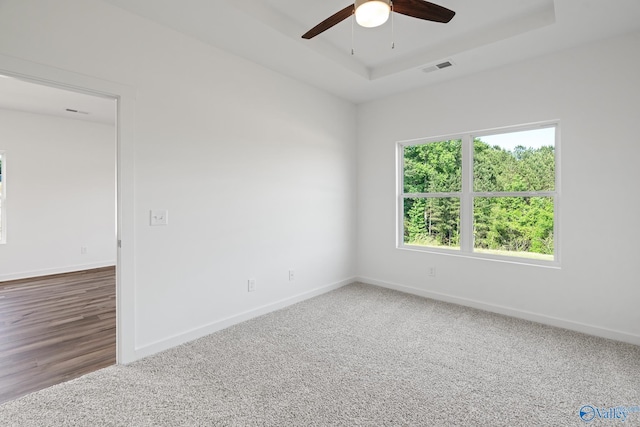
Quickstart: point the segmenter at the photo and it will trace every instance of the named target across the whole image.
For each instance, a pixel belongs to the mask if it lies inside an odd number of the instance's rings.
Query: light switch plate
[[[153,226],[168,225],[168,211],[166,210],[151,210],[150,213],[150,225]]]

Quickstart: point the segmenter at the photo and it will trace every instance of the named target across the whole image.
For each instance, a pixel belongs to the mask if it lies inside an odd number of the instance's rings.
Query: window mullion
[[[460,224],[461,230],[460,247],[462,252],[472,252],[473,242],[473,198],[472,194],[473,188],[473,136],[467,135],[462,138],[462,189],[460,215]]]
[[[404,220],[403,222],[404,214],[404,171],[405,167],[404,154],[404,147],[401,143],[397,145],[396,159],[396,163],[400,165],[396,179],[397,190],[396,225],[397,223],[396,233],[396,242],[399,247],[404,245]]]

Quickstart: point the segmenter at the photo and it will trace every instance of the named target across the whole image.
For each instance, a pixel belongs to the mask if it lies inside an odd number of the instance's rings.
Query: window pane
[[[462,145],[461,140],[449,140],[404,147],[404,177],[403,184],[405,193],[422,193],[459,192],[462,188]]]
[[[546,260],[554,260],[554,204],[553,197],[476,197],[474,201],[474,251],[501,255],[516,256]]]
[[[555,127],[477,137],[474,141],[474,191],[480,192],[550,191],[555,189]]]
[[[404,203],[404,245],[410,245],[459,249],[460,239],[460,198],[405,198]]]

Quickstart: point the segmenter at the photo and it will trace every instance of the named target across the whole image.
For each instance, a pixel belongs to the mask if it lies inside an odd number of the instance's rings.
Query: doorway
[[[0,390],[0,402],[63,381],[116,362],[116,272],[118,263],[117,176],[117,102],[115,98],[95,95],[45,85],[25,79],[0,76],[0,149],[2,156],[3,205],[0,211],[3,237],[0,249],[0,331],[2,350],[0,360],[0,381],[7,390]]]

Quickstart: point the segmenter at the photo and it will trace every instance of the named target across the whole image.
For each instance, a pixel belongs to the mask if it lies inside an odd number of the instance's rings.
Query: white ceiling
[[[353,25],[355,55],[351,55],[352,41],[352,23],[349,18],[311,40],[302,40],[301,35],[321,21],[348,5],[349,0],[102,0],[111,4],[167,26],[185,34],[356,103],[364,102],[388,95],[482,71],[602,39],[640,30],[640,0],[436,0],[435,3],[455,11],[457,15],[447,24],[429,22],[393,13],[395,49],[391,49],[392,37],[391,20],[379,28],[367,29]],[[115,101],[33,84],[10,78],[0,78],[0,107],[113,124],[115,119]],[[446,60],[453,62],[453,67],[427,73],[422,69]],[[90,114],[74,113],[65,110],[72,109]]]
[[[435,0],[437,4],[455,11],[456,15],[449,24],[433,23],[394,13],[395,49],[391,49],[391,21],[373,30],[355,26],[354,40],[355,55],[351,55],[352,22],[348,19],[310,40],[301,39],[301,35],[321,21],[348,5],[349,0],[103,0],[109,3],[170,27],[176,30],[357,103],[499,66],[624,33],[640,30],[640,0]],[[443,60],[452,60],[455,66],[427,74],[422,69]]]
[[[0,108],[63,117],[71,119],[89,121],[111,125],[115,125],[116,113],[116,99],[98,97],[33,83],[10,77],[0,75]]]

